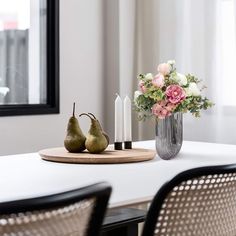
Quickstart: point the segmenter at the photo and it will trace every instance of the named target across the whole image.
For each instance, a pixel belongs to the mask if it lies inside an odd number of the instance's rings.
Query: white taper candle
[[[123,140],[123,124],[122,120],[123,118],[122,105],[122,101],[119,95],[117,93],[117,97],[115,101],[115,137],[114,141],[117,142],[122,142]]]
[[[124,141],[132,141],[132,129],[131,125],[132,127],[131,118],[131,101],[129,97],[127,95],[124,100]]]

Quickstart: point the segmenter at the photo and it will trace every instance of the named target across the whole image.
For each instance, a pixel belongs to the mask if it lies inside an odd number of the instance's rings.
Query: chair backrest
[[[0,236],[63,236],[67,235],[74,236],[98,236],[101,227],[111,191],[111,187],[106,183],[99,183],[90,186],[57,194],[35,198],[0,203]]]
[[[225,165],[223,166],[213,166],[197,168],[186,171],[179,174],[167,183],[158,191],[151,204],[145,222],[142,236],[212,236],[236,236],[236,165]]]

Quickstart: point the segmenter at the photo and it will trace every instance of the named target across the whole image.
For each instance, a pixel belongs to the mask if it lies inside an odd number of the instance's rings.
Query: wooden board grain
[[[45,160],[49,161],[67,163],[93,164],[110,164],[123,163],[138,162],[151,160],[155,157],[156,153],[154,150],[137,148],[132,149],[120,150],[113,150],[113,147],[110,146],[103,152],[99,154],[92,154],[85,151],[81,153],[70,153],[63,147],[54,148],[46,149],[39,151],[40,156]]]

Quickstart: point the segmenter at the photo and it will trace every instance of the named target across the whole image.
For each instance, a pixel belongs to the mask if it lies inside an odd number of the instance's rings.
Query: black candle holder
[[[127,149],[132,149],[132,141],[125,141],[124,144],[124,148]]]
[[[114,145],[114,149],[117,150],[122,150],[122,142],[115,142]]]

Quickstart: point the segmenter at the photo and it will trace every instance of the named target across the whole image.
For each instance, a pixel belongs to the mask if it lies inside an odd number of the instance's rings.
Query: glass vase
[[[179,152],[181,148],[183,140],[183,114],[179,112],[177,112],[168,117],[164,119],[156,119],[156,150],[159,157],[165,160],[168,160],[176,156]]]

